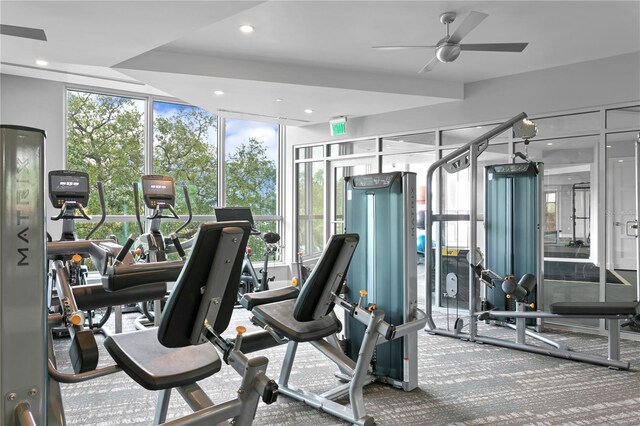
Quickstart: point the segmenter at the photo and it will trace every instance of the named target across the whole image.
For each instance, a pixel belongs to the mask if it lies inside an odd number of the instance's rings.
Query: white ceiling
[[[0,48],[3,73],[172,96],[226,116],[238,116],[297,125],[325,121],[336,115],[359,116],[463,99],[465,83],[640,51],[640,1],[462,1],[276,1],[258,2],[236,1],[41,1],[1,1],[0,6],[1,23],[45,29],[47,43],[2,35]],[[455,11],[459,16],[452,26],[452,32],[472,9],[490,15],[463,40],[468,43],[529,42],[529,46],[521,53],[463,52],[453,64],[439,64],[433,72],[418,75],[417,71],[434,55],[431,50],[375,51],[369,46],[385,44],[434,44],[444,36],[444,27],[437,19],[442,12]],[[49,60],[49,72],[37,67],[33,61],[39,58]],[[249,23],[256,28],[253,34],[240,33],[238,26]],[[216,89],[225,91],[223,96],[212,95]],[[311,115],[303,112],[306,107],[315,110]]]

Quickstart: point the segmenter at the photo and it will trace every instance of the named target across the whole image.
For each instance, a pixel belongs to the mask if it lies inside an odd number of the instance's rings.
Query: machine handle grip
[[[140,208],[139,201],[139,197],[138,184],[139,183],[135,182],[133,183],[134,203],[136,219],[138,226],[140,235],[141,234],[145,233],[144,232],[143,226],[141,220],[139,209]]]
[[[176,250],[176,251],[181,258],[185,258],[186,256],[185,252],[176,233],[172,233],[170,236],[172,242]]]
[[[183,191],[185,200],[185,204],[187,208],[188,214],[188,216],[187,220],[174,232],[177,234],[181,231],[188,225],[191,223],[193,215],[190,200],[188,189],[188,185],[183,185]]]
[[[96,184],[98,192],[100,205],[101,209],[101,219],[87,235],[84,240],[89,240],[92,235],[102,226],[106,219],[106,205],[104,193],[103,185],[101,181],[97,181]],[[80,210],[83,215],[86,214],[82,208]]]
[[[135,237],[134,234],[130,234],[127,240],[122,248],[121,248],[116,257],[116,262],[120,263],[121,262],[123,261],[126,256],[127,253],[130,249],[135,241]]]
[[[278,393],[278,384],[272,379],[270,379],[265,386],[263,390],[262,397],[263,402],[268,405],[273,403],[277,401]]]

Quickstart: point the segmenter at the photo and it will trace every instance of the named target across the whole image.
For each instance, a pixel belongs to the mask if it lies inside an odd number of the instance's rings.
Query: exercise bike
[[[167,238],[162,235],[161,228],[162,219],[181,220],[175,211],[175,183],[173,177],[161,175],[143,175],[141,179],[142,187],[142,196],[145,206],[152,211],[151,215],[146,217],[150,222],[148,231],[145,233],[140,214],[138,183],[133,184],[135,210],[137,223],[140,233],[138,247],[133,251],[137,256],[138,262],[145,263],[163,262],[167,260],[167,254],[177,253],[183,261],[186,257],[184,249],[190,247],[192,240],[185,242],[184,247],[180,242],[178,234],[192,222],[192,210],[187,185],[183,186],[183,190],[188,216],[185,222],[173,233]],[[161,312],[162,307],[166,300],[166,296],[163,300],[141,302],[141,309],[150,324],[158,324],[154,312]],[[169,214],[165,214],[168,210]]]
[[[49,197],[52,205],[61,211],[57,216],[51,218],[52,222],[62,220],[63,228],[59,242],[74,242],[79,240],[75,231],[75,220],[80,219],[89,221],[92,219],[87,213],[85,209],[88,205],[90,192],[89,177],[87,173],[69,170],[58,170],[49,172]],[[50,257],[51,266],[49,272],[48,306],[51,313],[63,309],[59,302],[58,293],[56,288],[57,270],[53,265],[56,260],[61,260],[64,265],[65,272],[70,285],[75,286],[87,285],[88,268],[82,255],[75,253],[71,255],[59,255]],[[91,329],[103,327],[108,320],[112,311],[112,307],[104,307],[87,311],[84,318],[86,326]],[[101,182],[97,182],[97,187],[101,209],[101,219],[86,236],[84,240],[89,240],[105,221],[106,213],[103,188]],[[69,335],[67,328],[57,328],[52,331],[58,336]],[[47,234],[48,242],[52,241],[51,235]]]
[[[264,243],[266,250],[264,256],[263,266],[259,271],[260,277],[256,272],[251,260],[251,248],[247,247],[243,260],[237,301],[240,302],[244,294],[264,291],[269,290],[269,282],[275,281],[275,276],[268,277],[268,265],[271,255],[275,255],[279,248],[280,235],[273,232],[262,234],[255,226],[253,215],[249,207],[226,207],[222,208],[214,208],[217,222],[236,221],[248,221],[251,225],[251,231],[250,235],[256,236],[260,236]]]

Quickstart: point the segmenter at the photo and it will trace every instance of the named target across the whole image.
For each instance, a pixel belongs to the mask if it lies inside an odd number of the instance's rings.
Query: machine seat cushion
[[[292,299],[254,307],[252,312],[258,320],[270,326],[279,334],[293,341],[300,342],[316,341],[335,333],[341,329],[341,323],[332,315],[328,315],[316,320],[306,321],[301,322],[294,319],[293,313],[296,300]]]
[[[298,288],[291,286],[270,290],[254,293],[245,293],[239,303],[245,308],[250,311],[255,307],[261,305],[285,300],[294,299],[298,296],[299,292]]]
[[[213,345],[207,344],[177,348],[167,348],[158,341],[157,328],[153,328],[145,330],[112,335],[105,340],[104,344],[109,353],[119,366],[133,379],[148,390],[157,390],[173,388],[189,384],[213,375],[221,369],[221,361]]]
[[[640,303],[636,302],[558,302],[550,305],[550,311],[552,314],[573,315],[587,315],[600,316],[623,315],[636,315],[640,314]]]

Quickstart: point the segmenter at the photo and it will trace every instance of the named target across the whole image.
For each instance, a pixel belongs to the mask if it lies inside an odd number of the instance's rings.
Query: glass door
[[[625,132],[607,135],[607,206],[606,210],[607,244],[606,301],[629,301],[638,300],[640,291],[637,284],[640,280],[639,264],[640,242],[638,236],[638,206],[640,195],[638,170],[640,162],[638,132]]]
[[[344,233],[344,192],[345,188],[344,181],[344,177],[374,173],[378,171],[377,158],[373,156],[361,158],[329,161],[329,179],[330,215],[329,226],[325,229],[329,229],[329,235]]]

